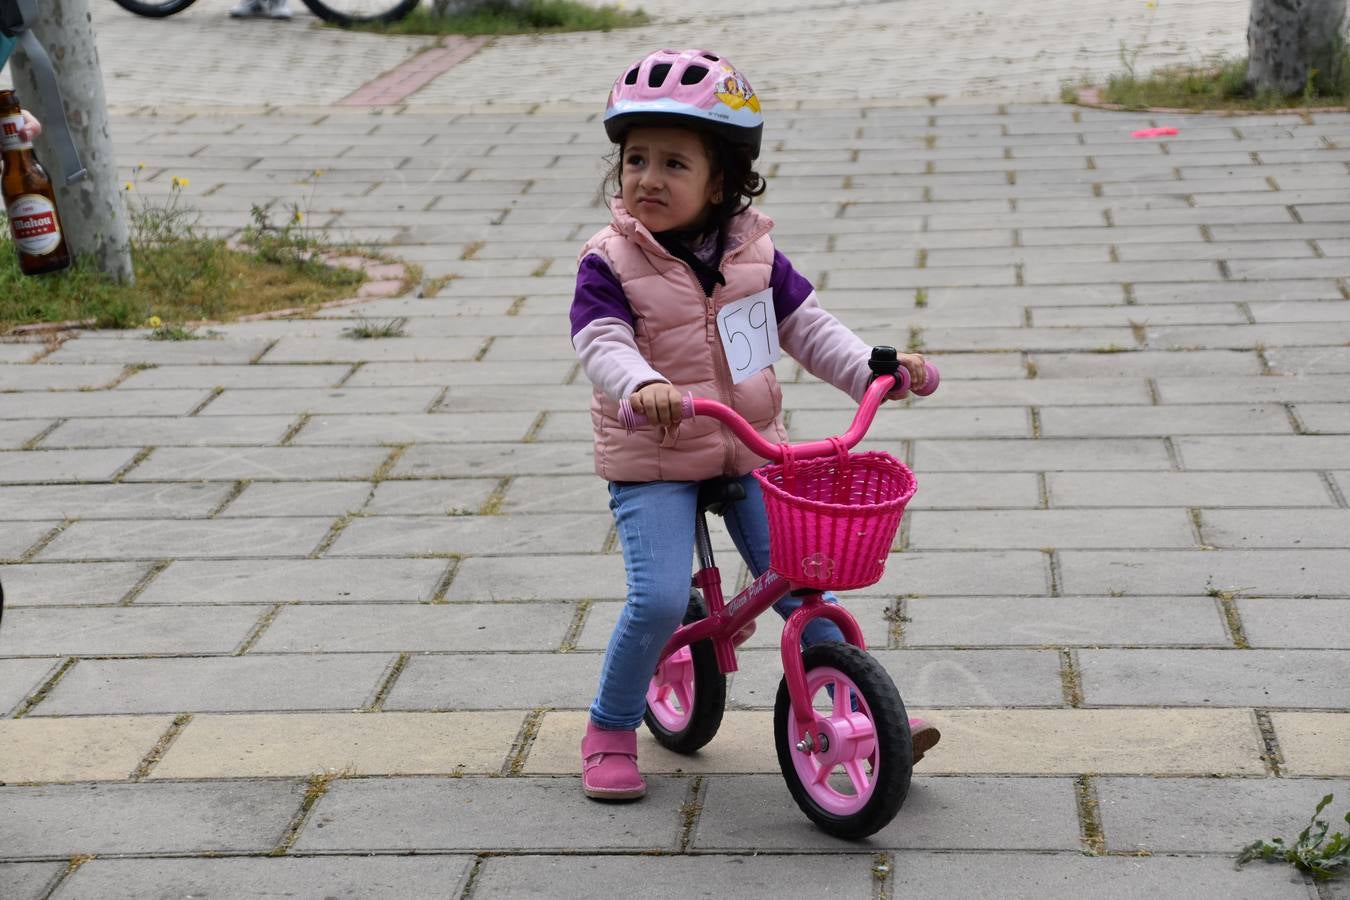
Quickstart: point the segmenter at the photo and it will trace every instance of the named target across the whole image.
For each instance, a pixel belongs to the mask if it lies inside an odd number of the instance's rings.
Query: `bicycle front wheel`
[[[393,23],[406,17],[418,4],[420,0],[303,0],[304,4],[317,16],[327,22],[343,26],[366,23]]]
[[[855,840],[867,837],[889,824],[904,802],[912,776],[912,746],[906,710],[891,678],[879,663],[857,647],[829,641],[809,647],[803,654],[806,681],[815,719],[811,733],[799,733],[785,677],[780,684],[775,709],[775,741],[782,774],[797,805],[822,830],[838,838]]]
[[[115,0],[116,3],[124,9],[134,14],[146,17],[159,18],[173,15],[186,9],[193,4],[196,0],[162,0],[162,2],[145,2],[145,0]]]

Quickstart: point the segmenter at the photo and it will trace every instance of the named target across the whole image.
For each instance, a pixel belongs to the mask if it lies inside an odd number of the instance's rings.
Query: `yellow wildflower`
[[[187,178],[181,178],[175,175],[172,179],[172,184],[174,187],[181,188],[188,186],[190,182]]]
[[[129,181],[124,184],[124,191],[133,191],[134,187],[132,182]]]
[[[147,321],[147,326],[151,328],[158,328],[162,326],[162,320],[157,316],[151,316]]]

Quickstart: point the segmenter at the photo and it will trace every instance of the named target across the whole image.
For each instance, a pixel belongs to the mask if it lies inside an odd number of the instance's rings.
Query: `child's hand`
[[[38,137],[42,132],[42,126],[39,120],[25,109],[22,113],[24,121],[19,130],[19,138],[21,141],[28,142]]]
[[[682,418],[683,396],[671,384],[663,382],[653,382],[640,387],[630,398],[631,406],[635,411],[644,415],[652,424],[671,425],[677,424]]]
[[[910,390],[922,388],[926,379],[925,361],[922,355],[902,353],[897,355],[897,359],[910,375]],[[886,399],[895,400],[903,399],[907,392],[901,392],[897,390],[888,394]]]

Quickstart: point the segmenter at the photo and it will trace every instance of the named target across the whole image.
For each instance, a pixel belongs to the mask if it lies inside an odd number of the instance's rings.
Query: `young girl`
[[[572,341],[594,390],[592,404],[597,473],[607,480],[627,573],[628,597],[608,645],[582,748],[584,793],[595,799],[637,799],[647,787],[636,765],[636,727],[643,721],[646,691],[661,650],[686,613],[693,556],[695,508],[700,480],[737,475],[747,497],[727,508],[724,521],[738,550],[755,576],[768,569],[768,525],[761,492],[750,471],[764,463],[709,418],[681,422],[681,397],[687,392],[718,399],[739,411],[772,443],[787,442],[771,352],[750,351],[744,334],[723,336],[718,314],[740,301],[760,301],[745,321],[774,331],[779,345],[813,374],[860,400],[868,384],[870,348],[818,304],[813,287],[772,244],[770,219],[751,208],[751,199],[765,192],[764,180],[751,168],[761,146],[760,102],[744,78],[722,57],[700,50],[660,50],[621,72],[610,93],[603,123],[619,154],[607,181],[614,221],[588,241],[582,252],[571,314]],[[618,403],[625,396],[654,426],[629,436],[618,420]],[[805,629],[804,645],[843,638],[835,624],[818,617]],[[916,762],[939,738],[936,728],[912,719]],[[922,386],[926,374],[921,356],[901,354],[915,386]],[[802,601],[789,595],[774,607],[785,619]]]

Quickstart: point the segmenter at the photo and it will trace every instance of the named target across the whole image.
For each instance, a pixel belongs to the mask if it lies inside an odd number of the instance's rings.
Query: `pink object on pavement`
[[[646,784],[637,767],[637,743],[635,730],[603,730],[588,719],[586,732],[581,744],[583,767],[583,789],[587,797],[605,800],[631,800],[640,798],[645,794]]]
[[[1139,130],[1132,132],[1132,137],[1137,138],[1146,138],[1166,136],[1172,136],[1178,134],[1178,129],[1173,127],[1158,127]]]

